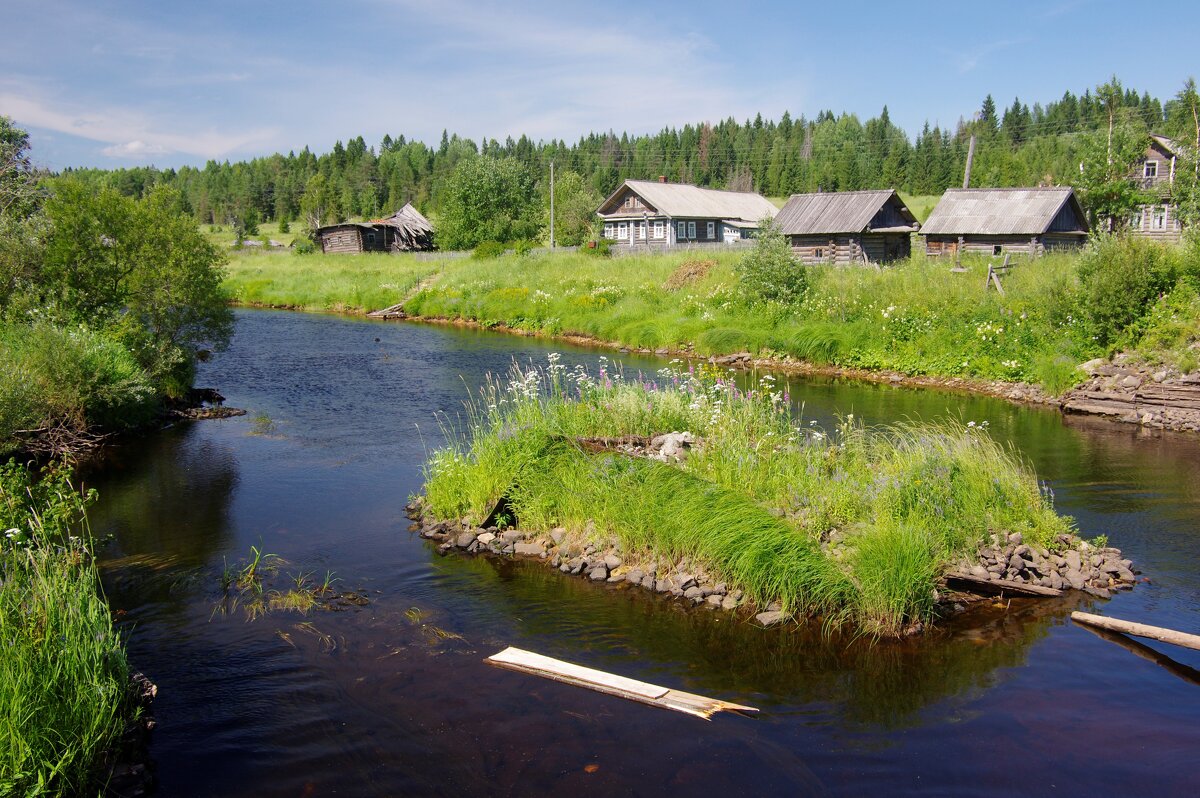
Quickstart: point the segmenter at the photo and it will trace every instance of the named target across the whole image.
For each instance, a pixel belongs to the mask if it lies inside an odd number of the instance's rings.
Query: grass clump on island
[[[68,471],[52,470],[36,481],[25,468],[11,462],[0,470],[0,643],[0,795],[77,795],[93,790],[103,781],[103,761],[117,744],[132,707],[128,695],[129,672],[122,641],[114,629],[86,538],[78,537],[85,506],[94,496],[81,496],[70,484]]]
[[[849,416],[834,430],[824,430],[794,414],[788,399],[767,375],[755,390],[741,391],[717,371],[665,369],[649,380],[567,370],[553,361],[547,369],[516,372],[505,385],[495,381],[471,401],[463,428],[451,432],[449,446],[433,454],[426,467],[425,493],[429,511],[438,518],[482,522],[502,495],[506,494],[522,529],[543,532],[560,525],[578,533],[590,528],[600,544],[616,536],[633,559],[690,559],[744,592],[761,607],[778,600],[788,611],[850,625],[871,634],[892,635],[935,617],[935,584],[946,566],[974,553],[993,531],[1021,532],[1029,543],[1045,546],[1072,529],[1072,520],[1058,515],[1027,465],[993,441],[982,428],[950,423],[867,428]],[[649,435],[687,429],[701,442],[680,465],[616,454],[590,454],[574,443],[577,438]]]

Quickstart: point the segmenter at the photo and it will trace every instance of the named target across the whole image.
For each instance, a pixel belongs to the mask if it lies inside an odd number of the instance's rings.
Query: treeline
[[[971,134],[978,137],[971,184],[1001,186],[1071,183],[1078,179],[1083,136],[1107,128],[1116,109],[1125,123],[1191,141],[1196,139],[1193,115],[1177,97],[1166,101],[1124,87],[1114,78],[1106,85],[1076,95],[1068,90],[1058,101],[1031,105],[1018,99],[1001,108],[989,94],[974,115],[950,128],[926,124],[913,140],[891,121],[887,108],[864,123],[854,114],[822,111],[813,118],[727,120],[665,129],[654,135],[592,133],[573,144],[555,140],[535,143],[528,138],[476,141],[444,133],[438,146],[388,135],[375,147],[358,136],[320,156],[306,149],[236,163],[211,161],[202,168],[161,169],[146,167],[112,170],[75,170],[76,176],[140,197],[159,183],[178,190],[187,211],[202,223],[227,224],[272,220],[301,220],[315,214],[323,222],[386,214],[409,202],[435,217],[443,210],[445,183],[460,162],[481,155],[514,159],[528,171],[544,194],[550,164],[579,175],[588,189],[605,196],[626,178],[654,178],[782,196],[799,192],[894,187],[916,194],[936,194],[961,183]]]

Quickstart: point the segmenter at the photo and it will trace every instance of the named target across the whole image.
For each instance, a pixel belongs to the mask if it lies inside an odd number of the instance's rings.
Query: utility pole
[[[972,132],[969,142],[969,148],[967,156],[963,185],[964,190],[969,188],[970,178],[971,174],[976,143],[976,135]]]
[[[552,159],[550,162],[550,247],[553,251],[555,247],[555,216],[554,177],[554,162]]]

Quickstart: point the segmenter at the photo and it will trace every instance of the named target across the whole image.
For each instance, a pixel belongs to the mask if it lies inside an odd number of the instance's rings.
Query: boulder
[[[790,617],[788,614],[781,611],[767,611],[759,613],[755,616],[755,620],[764,627],[770,627],[786,622]]]
[[[604,564],[610,571],[621,566],[622,562],[621,558],[613,554],[609,554],[604,559]]]
[[[455,538],[455,545],[464,549],[469,547],[476,539],[475,533],[471,532],[462,532]]]
[[[589,579],[593,581],[603,581],[608,579],[608,571],[602,565],[591,570],[589,574]]]
[[[545,548],[539,543],[533,543],[519,542],[515,544],[514,551],[519,556],[524,556],[541,557],[545,555]]]

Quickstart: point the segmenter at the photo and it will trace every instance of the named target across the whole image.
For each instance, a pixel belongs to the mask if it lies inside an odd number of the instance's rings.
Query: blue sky
[[[591,131],[646,132],[697,121],[816,113],[824,108],[872,117],[887,103],[893,120],[914,135],[925,120],[949,126],[972,113],[989,91],[1003,108],[1016,96],[1031,104],[1093,87],[1115,72],[1125,84],[1167,99],[1199,68],[1200,2],[1163,0],[1145,15],[1139,3],[1093,0],[895,3],[655,2],[601,4],[515,0],[506,4],[457,0],[344,0],[340,2],[110,2],[106,0],[0,0],[6,31],[0,51],[0,111],[31,132],[34,159],[47,167],[202,164],[210,158],[233,160],[308,146],[318,153],[360,133],[373,145],[386,133],[437,143],[443,128],[477,140],[521,135],[572,140]]]

